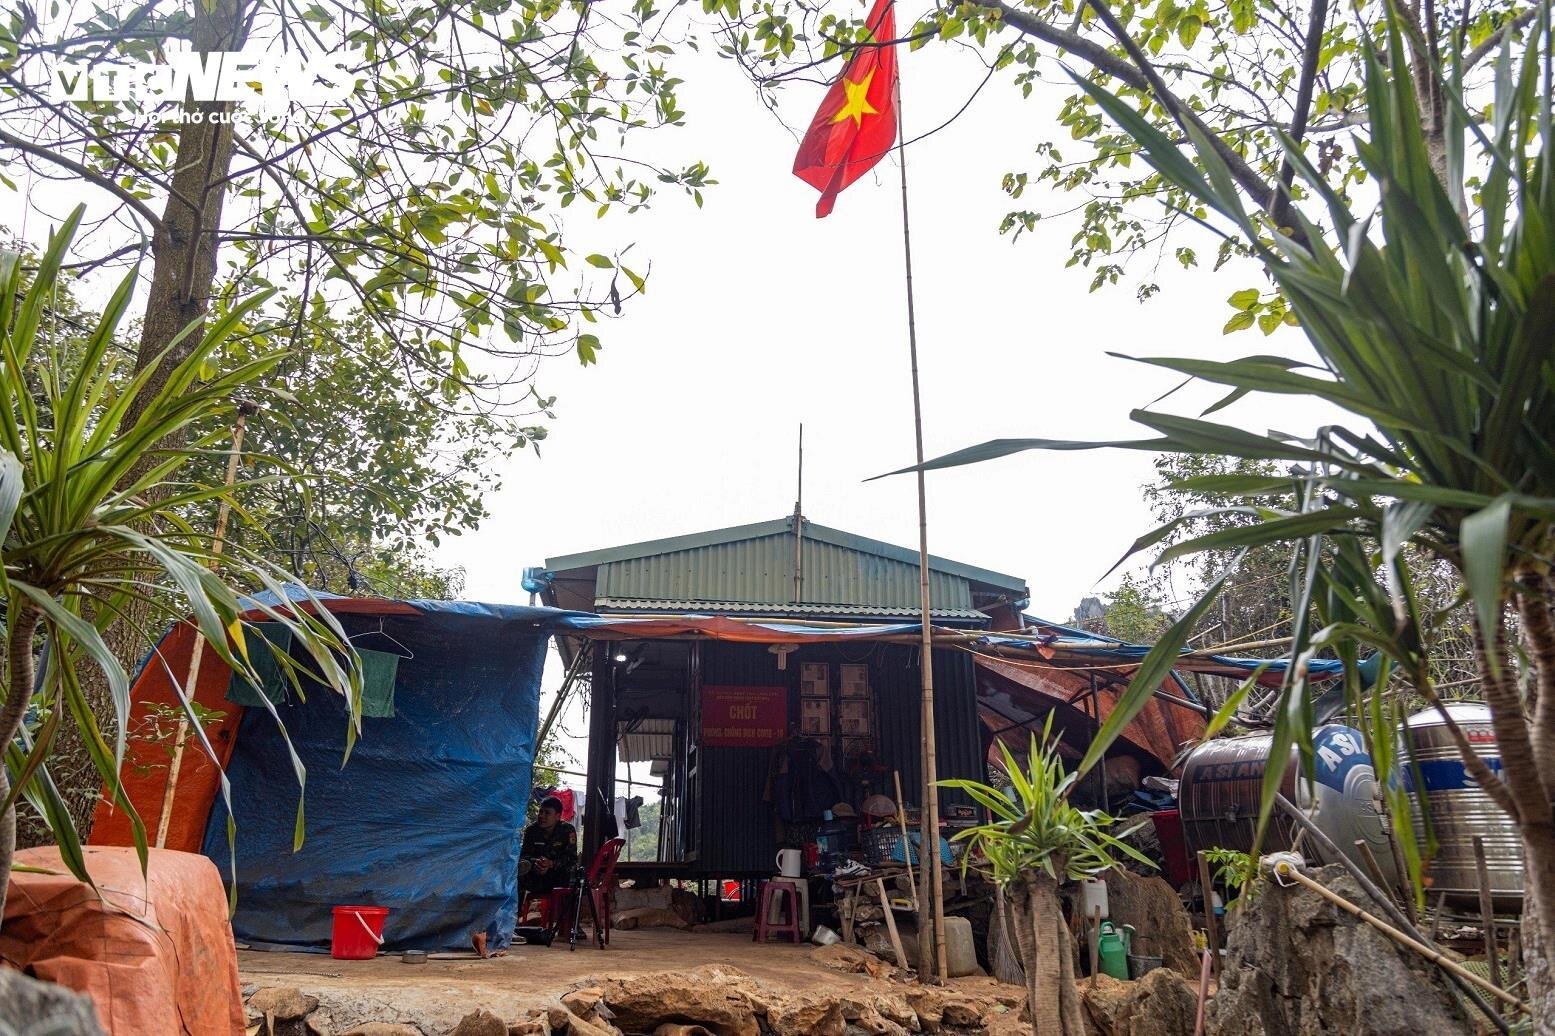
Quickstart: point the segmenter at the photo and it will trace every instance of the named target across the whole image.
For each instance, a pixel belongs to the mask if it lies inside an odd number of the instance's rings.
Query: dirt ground
[[[840,995],[902,991],[902,982],[834,971],[810,960],[810,944],[754,943],[748,934],[699,933],[657,928],[613,933],[610,948],[602,952],[585,943],[572,952],[565,945],[513,947],[506,956],[488,959],[430,960],[421,964],[405,964],[397,954],[366,961],[338,961],[324,954],[254,951],[239,951],[240,974],[247,994],[255,987],[292,986],[317,999],[335,1032],[366,1021],[399,1022],[419,1026],[425,1033],[447,1033],[467,1014],[481,1007],[508,1020],[588,979],[622,978],[712,964],[732,966],[761,983],[789,993]],[[1022,992],[989,978],[972,977],[952,980],[956,990],[984,997]]]

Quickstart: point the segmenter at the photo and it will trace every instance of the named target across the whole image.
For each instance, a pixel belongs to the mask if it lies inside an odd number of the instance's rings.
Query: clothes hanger
[[[385,619],[380,615],[378,628],[347,638],[353,643],[359,639],[375,635],[383,637],[400,650],[397,654],[400,659],[410,660],[415,658],[415,653],[391,635],[387,633],[384,627]]]

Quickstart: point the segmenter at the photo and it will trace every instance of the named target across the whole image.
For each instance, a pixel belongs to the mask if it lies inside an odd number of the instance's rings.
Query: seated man
[[[577,862],[577,840],[574,826],[561,822],[562,802],[554,796],[542,800],[537,820],[525,829],[521,846],[520,873],[520,895],[540,894],[567,885]]]

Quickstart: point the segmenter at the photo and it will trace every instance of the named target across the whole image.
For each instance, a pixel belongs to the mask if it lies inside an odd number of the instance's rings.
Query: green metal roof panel
[[[694,613],[798,617],[832,616],[866,618],[914,619],[919,615],[919,607],[891,607],[805,603],[800,605],[717,601],[602,597],[595,600],[595,608],[602,613]],[[959,609],[935,607],[930,610],[933,619],[984,623],[989,619],[986,614],[975,609]]]
[[[791,599],[792,561],[792,518],[782,519],[556,557],[547,560],[546,568],[554,572],[576,570],[627,561],[771,538],[781,538],[788,547],[788,560],[784,561],[791,587],[780,599]],[[917,551],[812,523],[807,521],[803,527],[807,547],[819,543],[906,564],[913,569],[916,583]],[[1025,597],[1028,592],[1024,580],[1018,577],[930,555],[930,571],[960,577],[971,582],[983,583],[1009,593],[1012,598]],[[807,552],[806,563],[808,583],[810,562]]]
[[[794,537],[785,533],[607,562],[597,568],[595,598],[628,598],[726,602],[766,605],[794,603]],[[802,603],[861,606],[871,608],[916,608],[919,601],[918,566],[805,537],[803,544]],[[933,606],[968,610],[974,605],[968,580],[930,568],[930,589]]]

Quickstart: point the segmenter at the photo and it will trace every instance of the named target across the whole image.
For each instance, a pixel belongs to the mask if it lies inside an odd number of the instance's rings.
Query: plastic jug
[[[1129,979],[1128,963],[1127,959],[1131,946],[1134,929],[1131,925],[1117,926],[1111,921],[1105,921],[1100,925],[1098,940],[1098,954],[1100,970],[1111,977],[1126,981]]]

